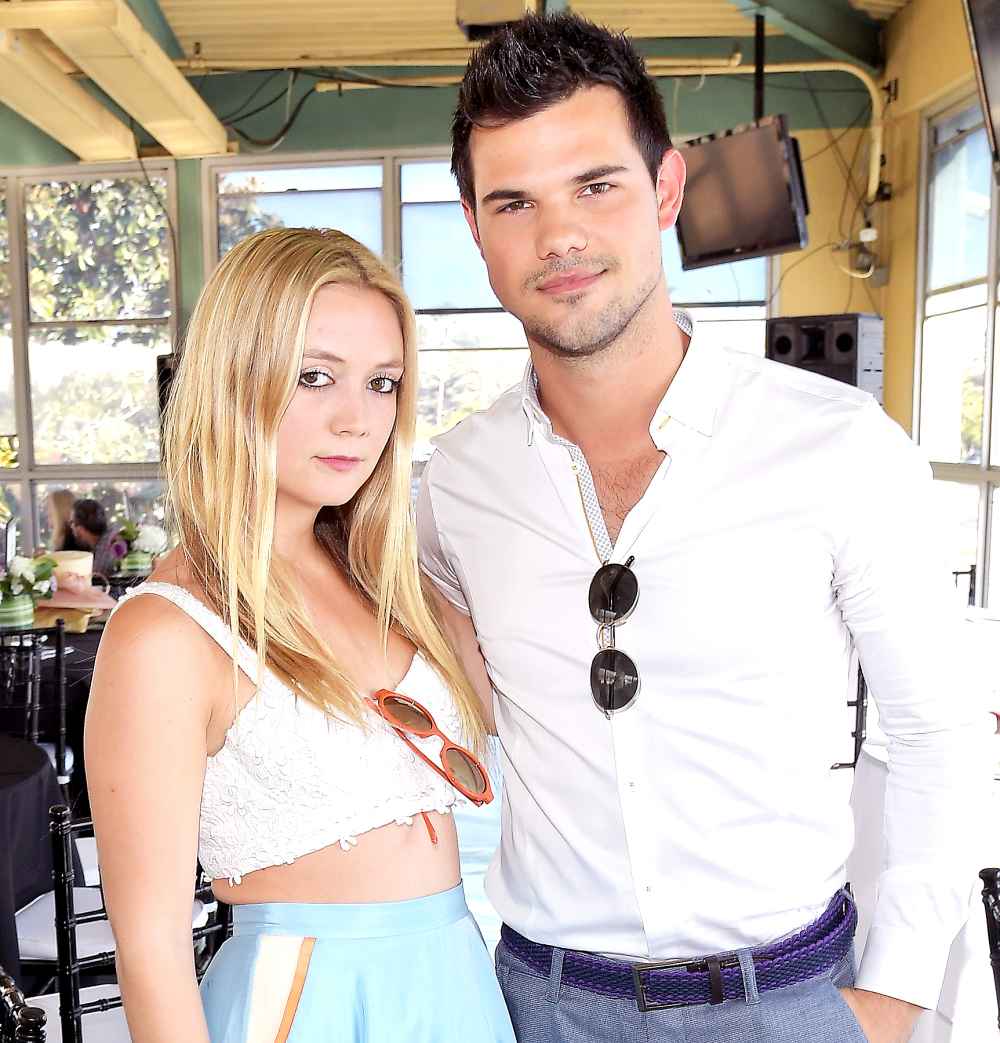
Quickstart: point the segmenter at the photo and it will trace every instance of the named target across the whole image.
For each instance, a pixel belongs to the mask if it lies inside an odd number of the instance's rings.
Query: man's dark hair
[[[529,117],[569,97],[579,89],[602,85],[617,89],[622,96],[631,133],[654,182],[664,153],[671,145],[663,104],[654,79],[647,73],[642,59],[624,34],[617,34],[569,12],[545,17],[531,15],[498,31],[471,56],[460,89],[452,129],[452,169],[463,199],[474,207],[475,197],[470,153],[470,135],[476,126],[493,127]]]
[[[108,524],[105,509],[98,501],[91,499],[78,499],[73,506],[73,520],[80,526],[97,537],[101,537],[107,532]]]

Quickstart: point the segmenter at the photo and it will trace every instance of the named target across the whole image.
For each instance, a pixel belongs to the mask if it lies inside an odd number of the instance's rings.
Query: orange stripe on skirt
[[[282,1019],[274,1043],[286,1043],[292,1027],[305,982],[316,938],[305,938],[302,942],[292,983],[285,1007]]]

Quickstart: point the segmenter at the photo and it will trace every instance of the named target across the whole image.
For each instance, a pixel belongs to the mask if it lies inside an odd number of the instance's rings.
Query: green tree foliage
[[[251,194],[245,195],[228,194],[219,196],[218,211],[218,233],[220,258],[241,240],[256,232],[283,226],[283,222],[279,216],[263,209],[257,196]],[[252,177],[246,180],[246,188],[251,191],[259,186]]]
[[[43,463],[153,462],[160,458],[154,354],[170,350],[163,326],[149,326],[142,320],[170,315],[170,231],[162,201],[165,189],[164,179],[123,178],[92,181],[51,181],[29,186],[25,196],[30,319],[34,323],[50,321],[135,320],[135,325],[73,325],[33,330],[31,338],[32,405],[36,460]]]
[[[962,451],[962,461],[975,463],[980,461],[982,457],[983,420],[984,408],[984,375],[980,374],[966,374],[962,387],[961,441]]]
[[[33,321],[123,319],[167,316],[169,312],[169,228],[162,200],[166,196],[163,179],[121,178],[88,182],[52,181],[29,186],[25,194],[27,250],[30,312]]]

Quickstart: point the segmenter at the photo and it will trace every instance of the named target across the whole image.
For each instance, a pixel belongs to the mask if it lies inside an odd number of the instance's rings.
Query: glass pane
[[[941,292],[928,296],[925,305],[925,316],[927,317],[984,305],[987,303],[987,286],[985,282],[976,285],[955,290]]]
[[[521,322],[507,312],[477,312],[479,313],[423,314],[417,316],[418,343],[421,349],[498,348],[528,347]]]
[[[0,554],[3,564],[8,563],[15,554],[23,554],[29,551],[24,545],[23,526],[23,516],[21,500],[21,486],[9,483],[0,483]]]
[[[239,241],[256,232],[276,227],[336,228],[353,237],[377,254],[382,253],[381,189],[365,189],[322,192],[305,192],[263,193],[219,196],[218,207],[219,256],[223,255]]]
[[[969,570],[974,568],[977,558],[980,495],[979,484],[956,483],[942,480],[933,482],[936,531],[944,541],[943,552],[945,559],[955,575],[956,600],[966,606],[969,601],[970,575]]]
[[[755,258],[701,268],[685,272],[681,266],[681,256],[675,228],[670,228],[661,235],[664,269],[673,304],[765,301],[767,297],[768,258]]]
[[[383,183],[383,169],[381,164],[349,165],[290,167],[267,167],[252,169],[231,170],[218,175],[218,194],[306,191],[317,191],[324,192],[348,189],[362,189],[381,188]]]
[[[52,538],[52,529],[47,508],[47,498],[50,492],[66,488],[78,499],[96,499],[106,511],[109,528],[120,528],[126,521],[164,526],[164,486],[162,481],[153,479],[131,480],[106,479],[89,482],[61,481],[49,483],[35,483],[34,489],[35,519],[40,545],[48,547]]]
[[[485,265],[474,242],[459,203],[455,202],[403,204],[402,209],[402,254],[404,286],[416,309],[474,308],[499,308],[500,304],[490,287]]]
[[[920,415],[920,441],[932,460],[943,462],[979,463],[982,457],[986,313],[985,306],[928,318],[924,321]]]
[[[170,309],[169,285],[170,257],[169,228],[162,200],[166,199],[166,184],[162,177],[152,178],[152,189],[144,179],[126,178],[84,182],[54,181],[26,186],[25,195],[30,315],[34,321],[61,320],[96,320],[168,316]]]
[[[9,275],[10,254],[6,199],[6,183],[0,179],[0,329],[9,329],[11,321],[10,301],[11,293]]]
[[[420,354],[420,389],[418,401],[417,435],[414,455],[417,460],[425,460],[431,453],[430,439],[452,427],[472,412],[487,408],[504,391],[522,379],[528,357],[527,349],[484,351],[465,349],[452,351],[425,351]]]
[[[160,459],[158,402],[155,367],[156,355],[170,353],[170,342],[166,327],[85,326],[34,331],[29,342],[35,457],[40,464],[154,462]]]
[[[932,132],[932,143],[933,147],[941,146],[955,136],[976,126],[983,122],[982,110],[977,103],[940,120],[934,124]]]
[[[415,162],[403,164],[400,169],[401,203],[459,201],[460,197],[457,183],[451,173],[449,161],[440,162]]]
[[[1000,467],[1000,325],[995,325],[993,353],[993,373],[992,377],[993,391],[993,402],[990,429],[990,466],[995,467]],[[998,308],[995,317],[995,323],[1000,323],[1000,308]]]
[[[695,322],[695,335],[699,343],[706,342],[713,345],[764,357],[766,344],[766,307],[759,306],[703,308],[691,308],[685,309]]]
[[[16,427],[14,397],[13,355],[9,269],[10,256],[6,201],[6,183],[0,180],[0,443],[6,439],[9,446],[11,439],[16,437]],[[5,456],[0,445],[0,467],[12,465],[9,456]]]
[[[990,552],[991,562],[986,603],[988,608],[1000,610],[1000,486],[993,486],[991,490],[991,508],[992,516]]]
[[[929,290],[977,279],[986,275],[987,267],[991,174],[991,162],[985,129],[981,129],[934,154],[931,160],[931,178],[929,208]]]

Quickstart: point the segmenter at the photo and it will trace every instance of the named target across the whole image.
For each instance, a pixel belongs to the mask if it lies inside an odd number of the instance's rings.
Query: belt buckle
[[[639,965],[633,965],[633,974],[637,1002],[640,1011],[645,1012],[691,1005],[685,1001],[675,1002],[653,1003],[647,999],[642,974],[656,970],[667,969],[683,967],[690,972],[707,969],[705,961],[694,958],[677,958],[669,960]]]
[[[711,996],[709,1002],[714,1005],[723,1002],[721,969],[740,965],[738,958],[714,956],[695,958],[678,958],[646,964],[634,964],[632,968],[637,1002],[640,1011],[645,1012],[696,1005],[689,1001],[655,1003],[647,999],[642,974],[663,969],[683,968],[689,972],[709,972]]]

